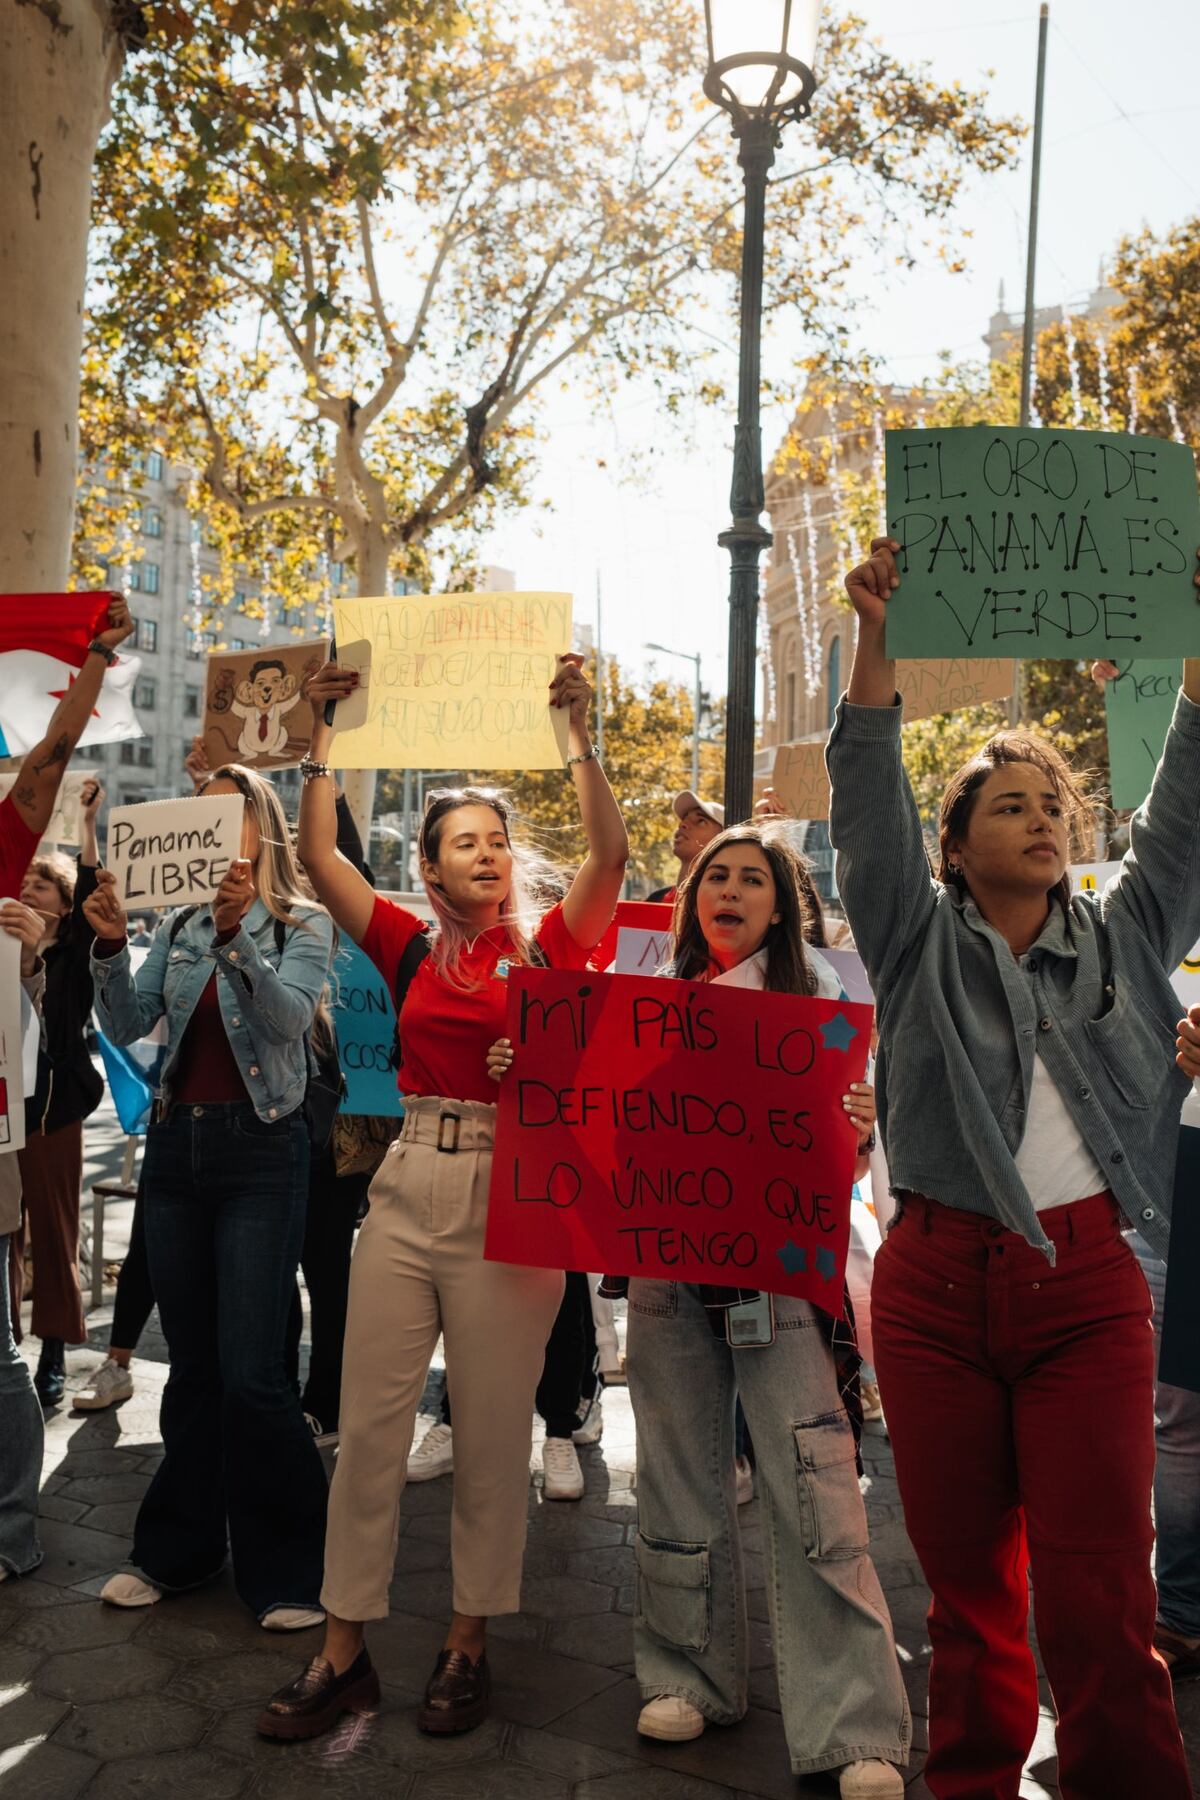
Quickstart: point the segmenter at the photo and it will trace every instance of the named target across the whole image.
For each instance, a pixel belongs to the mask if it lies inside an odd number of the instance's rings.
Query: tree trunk
[[[368,522],[356,536],[356,556],[358,575],[358,595],[365,597],[383,596],[388,593],[389,559],[382,523]],[[377,775],[373,769],[342,772],[342,782],[346,797],[370,862],[369,830],[373,816]],[[402,872],[401,886],[407,883],[407,872]]]
[[[20,592],[64,590],[69,567],[77,465],[77,426],[86,263],[94,154],[125,50],[108,0],[8,0],[0,9],[0,267],[5,302],[0,313],[0,492],[4,498],[0,538],[0,591]]]

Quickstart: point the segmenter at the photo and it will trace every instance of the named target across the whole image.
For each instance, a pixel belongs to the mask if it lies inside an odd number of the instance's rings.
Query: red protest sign
[[[758,1288],[803,1297],[840,1313],[857,1134],[841,1104],[850,1082],[864,1078],[872,1015],[868,1006],[662,979],[523,969],[510,973],[508,1028],[516,1058],[501,1087],[485,1251],[488,1260]]]

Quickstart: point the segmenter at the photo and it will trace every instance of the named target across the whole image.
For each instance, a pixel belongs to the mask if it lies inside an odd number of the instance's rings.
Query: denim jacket
[[[287,1116],[303,1103],[308,1075],[307,1038],[329,970],[333,941],[332,920],[322,909],[306,910],[304,926],[287,928],[281,958],[276,947],[274,918],[257,897],[230,941],[217,945],[211,909],[205,905],[192,912],[170,942],[173,913],[163,915],[143,964],[133,975],[127,946],[111,957],[91,956],[97,1010],[105,1035],[121,1046],[144,1036],[165,1016],[168,1040],[159,1089],[159,1098],[169,1105],[169,1084],[185,1032],[200,997],[216,967],[220,1009],[230,1046],[258,1117],[266,1121]]]
[[[1165,1258],[1181,1106],[1190,1085],[1175,1061],[1176,1025],[1183,1011],[1170,977],[1200,935],[1200,707],[1180,693],[1151,792],[1130,823],[1130,846],[1119,873],[1100,894],[1075,894],[1066,913],[1057,902],[1022,964],[969,898],[932,879],[918,815],[901,760],[901,707],[839,706],[826,754],[832,787],[830,825],[839,891],[876,996],[880,1036],[876,1100],[893,1186],[1000,1220],[1054,1260],[1054,1253],[1013,1159],[1024,1134],[1035,1056],[1039,1055],[1127,1218]]]

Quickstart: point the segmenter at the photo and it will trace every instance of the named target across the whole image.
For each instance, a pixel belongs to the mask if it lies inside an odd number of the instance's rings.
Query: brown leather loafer
[[[418,1728],[427,1733],[448,1735],[469,1731],[481,1724],[488,1713],[490,1696],[490,1674],[485,1653],[474,1664],[464,1652],[443,1649],[439,1654],[434,1671],[427,1686],[424,1701],[418,1713]]]
[[[330,1662],[321,1656],[315,1657],[295,1680],[274,1693],[256,1724],[257,1731],[266,1737],[292,1740],[316,1737],[333,1727],[343,1713],[375,1711],[381,1701],[379,1681],[365,1646],[344,1674],[336,1675]]]

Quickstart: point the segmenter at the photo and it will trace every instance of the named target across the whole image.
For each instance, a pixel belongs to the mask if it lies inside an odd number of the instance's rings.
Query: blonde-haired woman
[[[132,1043],[165,1018],[168,1040],[159,1097],[147,1138],[143,1172],[147,1251],[171,1365],[160,1418],[165,1455],[138,1512],[130,1572],[113,1576],[101,1596],[114,1605],[143,1606],[214,1577],[231,1549],[236,1590],[267,1629],[297,1629],[318,1623],[327,1488],[320,1458],[284,1369],[285,1328],[304,1229],[311,1144],[303,1112],[308,1074],[307,1039],[324,994],[333,945],[333,921],[313,901],[294,858],[279,797],[259,775],[239,765],[225,765],[201,789],[210,796],[240,794],[246,802],[240,860],[233,862],[213,902],[164,916],[137,976],[130,972],[126,921],[110,872],[103,870],[85,912],[96,933],[93,968],[101,1024],[114,1043]]]

